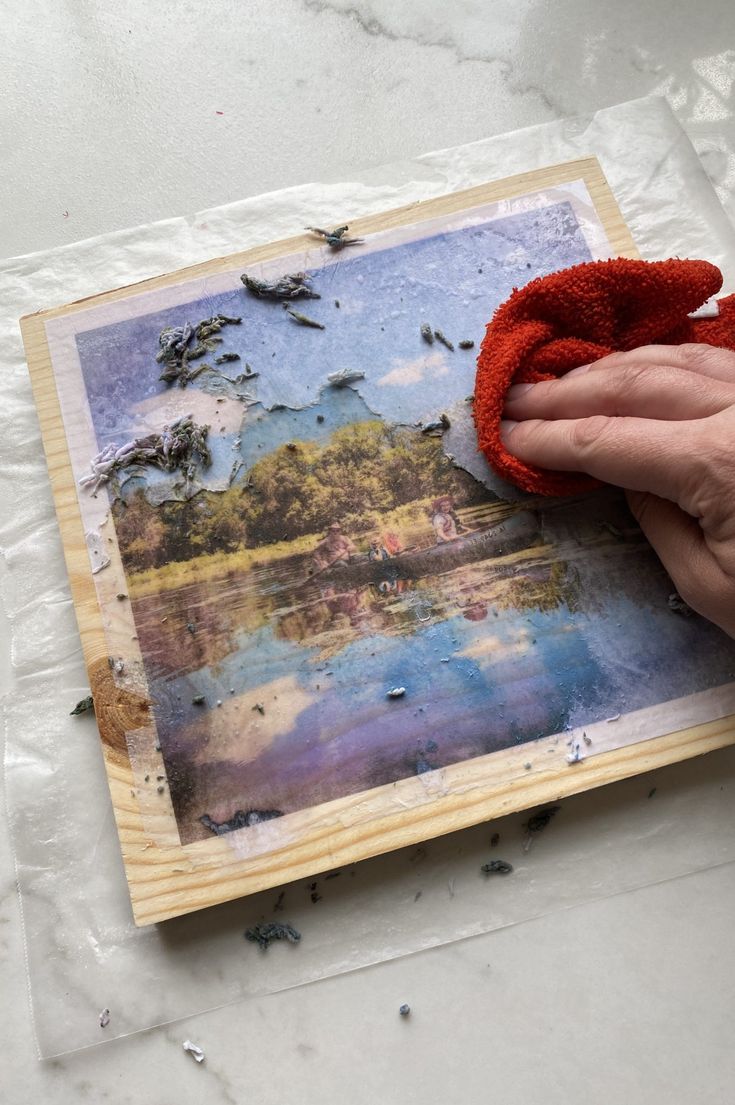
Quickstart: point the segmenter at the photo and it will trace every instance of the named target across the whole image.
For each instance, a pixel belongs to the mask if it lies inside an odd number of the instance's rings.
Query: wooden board
[[[145,925],[317,873],[725,746],[735,739],[732,717],[719,718],[588,757],[570,768],[558,735],[527,744],[454,763],[419,777],[408,777],[374,789],[346,795],[257,827],[264,840],[274,824],[272,838],[258,855],[245,842],[249,829],[181,844],[170,802],[142,801],[141,763],[155,773],[155,724],[144,682],[136,691],[115,678],[109,658],[122,654],[132,636],[129,603],[115,600],[115,592],[128,590],[115,534],[107,535],[111,566],[93,577],[68,442],[87,432],[81,408],[78,427],[69,412],[64,423],[47,333],[50,321],[169,287],[254,266],[314,247],[313,239],[304,235],[222,258],[23,318],[22,329],[86,664],[94,697],[109,784],[136,924]],[[377,233],[407,227],[570,182],[583,181],[608,238],[612,255],[637,256],[634,244],[597,162],[589,158],[521,175],[350,222],[350,233],[367,238]],[[136,769],[135,759],[139,746],[147,750]]]

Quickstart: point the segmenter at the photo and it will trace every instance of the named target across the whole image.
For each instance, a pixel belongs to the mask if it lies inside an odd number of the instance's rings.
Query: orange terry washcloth
[[[513,383],[531,383],[560,377],[573,368],[593,362],[613,352],[632,350],[643,345],[695,342],[735,349],[735,294],[719,301],[719,317],[695,319],[686,317],[721,289],[722,275],[718,267],[702,260],[669,260],[658,262],[617,259],[582,264],[536,279],[514,293],[497,310],[486,331],[477,362],[474,413],[480,448],[499,475],[529,492],[548,495],[572,495],[598,486],[598,481],[581,474],[549,471],[526,464],[508,453],[501,442],[499,428],[508,389]]]

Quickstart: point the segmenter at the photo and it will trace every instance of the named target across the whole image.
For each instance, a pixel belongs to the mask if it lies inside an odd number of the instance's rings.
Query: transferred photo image
[[[57,469],[54,488],[94,703],[136,920],[148,923],[324,870],[642,771],[730,741],[726,719],[735,712],[734,642],[683,604],[615,488],[566,499],[527,495],[496,476],[479,450],[472,412],[476,359],[489,319],[516,287],[575,264],[636,251],[598,166],[586,160],[364,219],[331,239],[313,231],[23,320],[46,447]]]
[[[75,343],[96,440],[90,454],[185,418],[208,429],[205,450],[189,474],[132,463],[117,470],[111,511],[181,842],[242,828],[680,696],[728,682],[733,658],[717,630],[669,610],[670,583],[630,517],[621,494],[604,491],[581,502],[508,499],[483,476],[481,457],[461,468],[450,445],[470,436],[475,350],[491,307],[529,278],[593,257],[579,188],[566,197],[538,196],[504,210],[475,211],[451,223],[337,255],[295,280],[307,293],[278,302],[243,285],[159,310],[131,301],[123,318],[76,333]]]

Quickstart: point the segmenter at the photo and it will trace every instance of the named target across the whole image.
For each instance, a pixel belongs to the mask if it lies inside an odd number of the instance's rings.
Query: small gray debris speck
[[[483,865],[482,864],[481,870],[487,874],[493,874],[497,873],[505,875],[513,872],[513,865],[506,861],[497,859]]]
[[[244,934],[246,939],[259,945],[262,950],[266,950],[273,941],[285,940],[291,943],[298,943],[301,939],[301,934],[291,925],[287,923],[269,922],[261,922],[246,930]]]

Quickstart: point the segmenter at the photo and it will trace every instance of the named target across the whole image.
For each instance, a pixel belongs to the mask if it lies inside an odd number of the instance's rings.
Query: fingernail
[[[500,436],[503,443],[507,444],[511,434],[518,424],[518,421],[508,420],[502,420],[500,423]]]
[[[563,375],[562,379],[567,378],[571,376],[580,375],[588,372],[591,366],[588,364],[580,366],[569,371]]]
[[[506,402],[510,402],[519,398],[530,390],[535,385],[531,383],[523,383],[510,386],[506,395]]]

